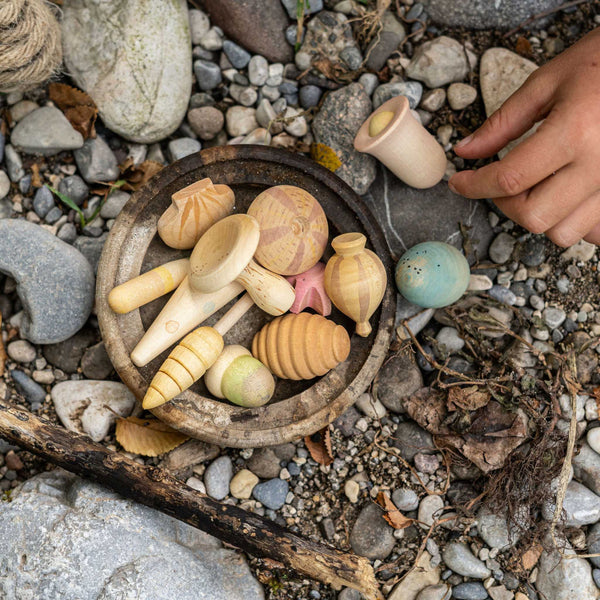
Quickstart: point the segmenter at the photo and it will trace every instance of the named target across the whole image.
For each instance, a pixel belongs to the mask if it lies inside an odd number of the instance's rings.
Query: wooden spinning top
[[[328,240],[328,224],[324,211],[318,202],[310,193],[299,187],[287,185],[282,185],[269,188],[257,196],[248,209],[248,214],[256,218],[260,227],[260,242],[255,255],[257,261],[271,271],[284,275],[294,275],[306,271],[316,264],[323,254]]]

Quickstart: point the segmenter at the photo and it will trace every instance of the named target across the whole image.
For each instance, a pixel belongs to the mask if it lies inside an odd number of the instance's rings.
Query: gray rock
[[[505,516],[494,514],[482,508],[477,517],[477,523],[478,531],[480,536],[490,548],[497,548],[502,551],[512,548],[517,543],[520,538],[518,528],[514,527],[509,531],[508,523]]]
[[[54,197],[51,191],[45,185],[36,191],[33,201],[33,209],[40,218],[44,218],[51,209],[55,207]]]
[[[77,238],[77,229],[73,223],[64,223],[60,228],[57,234],[58,239],[64,242],[69,244],[73,244]]]
[[[460,336],[457,330],[453,327],[442,327],[436,336],[436,338],[438,345],[436,349],[440,355],[446,356],[459,351],[464,347],[465,341]]]
[[[357,70],[361,67],[362,61],[362,55],[360,51],[357,47],[353,46],[346,46],[340,53],[340,60],[347,65],[348,69],[353,70]]]
[[[420,502],[418,512],[418,519],[423,529],[429,529],[436,519],[440,518],[442,515],[442,510],[444,506],[444,501],[440,495],[426,495]]]
[[[451,542],[443,549],[443,559],[446,565],[453,571],[458,574],[475,579],[485,579],[491,575],[491,572],[481,560],[474,556],[470,549],[466,544],[455,542]]]
[[[493,235],[487,216],[487,206],[480,201],[466,199],[451,192],[447,184],[443,182],[426,190],[419,190],[406,185],[383,167],[379,167],[377,176],[368,194],[363,197],[383,228],[389,245],[393,253],[400,256],[409,248],[421,242],[434,240],[446,242],[460,248],[462,247],[462,237],[458,223],[471,227],[469,234],[474,251],[479,259],[486,256],[488,247]],[[468,259],[472,263],[476,258],[469,254]],[[419,207],[418,215],[415,214],[415,206]],[[438,210],[440,206],[444,207],[443,211]]]
[[[234,83],[232,83],[229,88],[229,92],[231,97],[239,104],[246,106],[253,106],[256,102],[258,95],[255,89],[249,86],[244,86]]]
[[[104,219],[115,219],[119,214],[130,197],[130,194],[121,190],[115,189],[107,197],[100,211],[100,216]]]
[[[449,600],[451,596],[452,592],[452,587],[446,583],[426,587],[417,596],[416,600]]]
[[[405,82],[398,82],[382,84],[377,87],[373,95],[373,108],[376,109],[388,100],[394,97],[401,95],[407,97],[409,101],[409,105],[411,109],[416,109],[420,101],[422,95],[423,87],[421,83],[414,81],[409,81]]]
[[[392,494],[392,501],[399,510],[404,511],[409,511],[416,510],[419,505],[419,500],[417,494],[409,488],[401,488],[396,490]]]
[[[224,550],[216,539],[157,511],[124,499],[103,487],[75,477],[61,470],[56,470],[33,477],[12,493],[11,503],[5,503],[0,514],[0,552],[3,558],[0,568],[0,596],[8,600],[22,599],[24,589],[31,598],[71,600],[106,600],[120,598],[143,598],[155,600],[248,600],[264,600],[264,593],[241,556],[230,550]],[[27,557],[27,569],[21,568],[23,556]]]
[[[11,183],[9,178],[6,172],[0,169],[0,200],[4,199],[8,194],[10,190]]]
[[[398,448],[403,458],[408,461],[412,461],[414,457],[418,452],[427,453],[433,453],[436,449],[431,434],[420,427],[412,421],[407,421],[399,424],[393,438],[393,445]]]
[[[557,307],[548,307],[543,310],[542,317],[546,325],[552,330],[558,328],[564,322],[566,318],[566,314],[564,310]]]
[[[129,140],[144,143],[151,143],[165,138],[179,126],[186,112],[192,86],[191,48],[187,4],[184,0],[175,0],[165,4],[142,0],[117,0],[109,3],[96,0],[72,0],[64,5],[62,22],[64,59],[68,69],[78,86],[85,90],[94,100],[104,123],[108,128]]]
[[[600,553],[600,523],[596,523],[589,529],[586,540],[587,544],[587,551],[591,554],[596,554]],[[600,557],[593,557],[589,559],[596,567],[600,567]]]
[[[489,597],[486,589],[480,582],[469,582],[465,583],[461,583],[453,587],[452,593],[452,597],[457,600],[485,600]]]
[[[88,195],[89,189],[81,177],[74,175],[65,178],[59,183],[58,190],[59,191],[69,197],[76,205],[81,206]]]
[[[4,157],[5,141],[5,137],[0,131],[0,161],[1,163]]]
[[[95,138],[91,138],[86,141],[80,149],[74,151],[74,156],[79,170],[84,178],[88,183],[100,182],[106,182],[114,180],[118,177],[119,171],[116,157],[104,139],[99,136]]]
[[[222,79],[221,71],[215,63],[203,60],[198,60],[194,62],[194,73],[200,89],[204,91],[209,91],[215,88],[221,83]]]
[[[211,106],[204,106],[190,110],[187,115],[190,125],[196,134],[203,140],[210,140],[214,138],[224,126],[224,117],[222,112],[216,108]]]
[[[113,371],[113,366],[107,353],[104,342],[100,342],[86,349],[81,360],[82,373],[89,379],[102,380],[108,378]]]
[[[84,325],[93,307],[95,281],[92,271],[82,255],[76,250],[41,227],[24,220],[2,219],[0,223],[0,272],[7,274],[17,282],[17,291],[25,311],[20,329],[21,336],[34,343],[45,344],[61,341],[71,336]]]
[[[307,109],[317,105],[322,95],[322,90],[318,86],[314,85],[303,85],[299,90],[299,101],[302,108]]]
[[[217,500],[222,500],[228,495],[230,482],[233,476],[233,466],[230,456],[220,456],[211,463],[206,469],[204,475],[204,483],[208,495]]]
[[[95,273],[97,272],[98,264],[102,251],[104,243],[109,233],[105,233],[96,238],[81,236],[78,237],[73,244],[76,249],[82,253],[92,267]]]
[[[198,9],[190,9],[188,12],[189,24],[191,40],[193,45],[198,45],[205,34],[207,34],[210,28],[210,21],[207,15],[202,11]]]
[[[309,15],[323,10],[323,0],[312,0],[309,2],[304,2],[304,13],[305,17]],[[297,20],[297,0],[281,0],[281,2],[288,14],[289,18],[293,20]]]
[[[280,460],[277,456],[272,448],[265,447],[255,449],[251,457],[248,462],[248,469],[252,471],[257,476],[264,479],[270,479],[278,476],[281,469]]]
[[[353,405],[339,416],[333,423],[334,427],[340,431],[344,437],[349,437],[356,433],[357,431],[354,426],[360,418],[360,414]]]
[[[371,102],[364,88],[359,83],[353,83],[327,95],[318,114],[314,118],[312,128],[316,142],[325,144],[333,149],[338,156],[342,164],[335,172],[359,194],[365,194],[376,177],[376,166],[375,159],[369,155],[357,152],[353,146],[353,140],[359,128],[372,111]]]
[[[268,61],[263,56],[255,55],[250,60],[248,64],[248,76],[251,84],[257,86],[261,86],[265,84],[269,75],[269,68]]]
[[[45,345],[43,348],[43,353],[46,360],[55,367],[69,374],[76,372],[85,351],[97,338],[90,328],[84,328],[69,338],[59,343]]]
[[[359,555],[372,559],[384,560],[393,550],[396,540],[394,536],[394,529],[383,519],[382,510],[377,504],[368,504],[360,512],[355,522],[350,535],[350,544],[354,552]]]
[[[11,144],[7,144],[5,148],[5,162],[8,175],[12,182],[18,182],[25,174],[20,156],[16,150]]]
[[[563,504],[563,509],[565,517],[565,525],[568,527],[579,527],[596,523],[600,520],[600,496],[595,494],[583,485],[575,481],[571,481],[568,485]],[[543,506],[543,517],[547,520],[552,520],[555,510],[555,503],[549,502]]]
[[[575,477],[596,494],[600,496],[600,455],[593,450],[585,441],[581,446],[579,453],[574,457],[572,463]]]
[[[251,55],[245,50],[230,40],[223,41],[223,50],[232,65],[237,69],[242,69],[246,67],[250,61]]]
[[[423,386],[423,377],[412,355],[408,353],[397,353],[385,362],[377,375],[374,385],[373,394],[386,408],[397,413],[405,413],[404,401]]]
[[[503,264],[509,261],[512,255],[516,243],[516,239],[508,233],[502,232],[496,236],[490,245],[489,250],[489,256],[492,261],[499,264]]]
[[[410,63],[406,68],[406,74],[409,78],[424,82],[429,88],[437,88],[452,82],[463,80],[469,72],[471,66],[467,58],[467,52],[459,42],[446,36],[441,36],[431,41],[425,42],[417,48]]]
[[[363,600],[363,596],[359,591],[349,588],[344,588],[337,596],[337,600]]]
[[[453,27],[457,26],[469,29],[511,29],[517,26],[534,15],[556,7],[562,4],[561,0],[503,0],[499,2],[490,2],[486,0],[463,0],[459,2],[452,0],[421,0],[432,20],[440,24]],[[534,26],[538,26],[543,23],[537,20]]]
[[[92,440],[97,442],[102,441],[118,417],[126,417],[130,415],[136,403],[135,397],[123,383],[109,381],[80,380],[82,381],[65,381],[57,384],[52,388],[51,395],[57,415],[64,426],[71,431],[88,434]]]
[[[462,110],[473,103],[477,97],[477,90],[472,86],[462,83],[454,83],[449,86],[447,94],[449,104],[452,109],[457,111]]]
[[[29,401],[31,405],[40,404],[44,402],[46,395],[45,390],[22,371],[16,369],[9,372],[19,392]]]
[[[431,112],[435,112],[443,106],[446,99],[446,91],[442,88],[435,88],[424,93],[420,104],[420,108]]]
[[[381,20],[381,28],[378,33],[368,46],[365,55],[367,57],[365,65],[367,69],[374,71],[380,71],[384,66],[388,58],[397,50],[400,43],[405,39],[406,35],[404,27],[396,18],[391,11],[386,11]]]
[[[262,483],[257,484],[253,489],[252,494],[255,499],[260,502],[269,509],[274,510],[280,509],[285,503],[289,488],[288,482],[278,478],[274,478]]]
[[[498,285],[494,285],[488,290],[488,294],[494,299],[500,302],[509,306],[513,306],[517,300],[515,293],[508,289],[502,286]]]
[[[84,142],[82,135],[74,129],[61,111],[57,107],[47,106],[35,110],[24,117],[14,128],[11,135],[11,143],[28,154],[40,154],[46,156],[51,156],[65,150],[71,150],[81,148]]]
[[[168,152],[172,162],[176,161],[189,155],[201,151],[201,146],[200,142],[192,138],[185,137],[176,139],[169,142],[168,147]]]

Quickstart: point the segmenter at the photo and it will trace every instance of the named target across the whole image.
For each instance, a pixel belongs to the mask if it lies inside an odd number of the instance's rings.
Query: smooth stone
[[[83,254],[93,269],[95,274],[97,272],[99,260],[102,252],[103,246],[109,233],[103,233],[103,234],[95,238],[83,236],[79,236],[73,243],[73,247],[74,247]]]
[[[461,350],[465,346],[465,341],[460,336],[457,330],[453,327],[442,327],[436,336],[436,339],[439,345],[439,349],[445,353],[452,354]]]
[[[333,149],[342,163],[335,173],[353,188],[356,193],[365,194],[374,180],[376,173],[376,162],[373,157],[355,150],[353,144],[354,138],[359,128],[372,111],[371,102],[363,86],[357,83],[353,83],[345,87],[327,94],[319,112],[313,120],[312,127],[315,141],[326,145]]]
[[[228,495],[230,483],[233,475],[233,466],[230,456],[220,456],[211,463],[206,469],[204,473],[204,482],[207,493],[210,497],[216,500],[222,500]]]
[[[279,63],[288,63],[293,61],[293,51],[286,41],[284,31],[290,22],[280,0],[204,0],[203,5],[210,17],[212,23],[220,27],[226,35],[247,50],[265,57],[269,61]]]
[[[579,262],[588,262],[594,257],[596,250],[596,245],[584,240],[582,240],[565,250],[561,255],[561,260],[566,261],[575,260]]]
[[[253,488],[252,494],[255,499],[269,509],[274,510],[280,509],[285,503],[289,488],[288,482],[278,478],[274,478],[257,485]]]
[[[600,455],[600,428],[595,428],[590,430],[587,434],[586,439],[591,449]]]
[[[389,410],[396,413],[405,413],[404,401],[412,395],[423,386],[423,377],[412,355],[408,353],[398,353],[393,356],[382,367],[377,375],[372,394]],[[416,449],[410,458],[418,451]],[[405,426],[400,423],[400,427]]]
[[[600,520],[600,496],[595,494],[583,485],[575,481],[572,481],[568,484],[563,504],[563,509],[565,517],[565,525],[568,527],[580,527],[596,523]],[[555,510],[555,503],[550,501],[544,505],[542,513],[544,518],[550,522],[553,518]]]
[[[352,46],[348,46],[341,51],[339,56],[341,61],[352,71],[356,71],[361,67],[363,58],[359,48]]]
[[[381,28],[376,36],[370,43],[365,52],[366,60],[365,67],[372,71],[380,71],[385,65],[387,60],[393,53],[397,51],[400,44],[406,37],[406,33],[403,25],[398,20],[391,11],[386,11],[381,18]]]
[[[420,104],[420,108],[424,109],[431,112],[435,112],[442,108],[446,100],[446,90],[443,88],[436,88],[427,91],[423,95]]]
[[[38,108],[40,106],[35,102],[27,100],[22,100],[11,107],[9,113],[10,113],[10,117],[13,123],[17,123],[26,116]]]
[[[223,51],[235,69],[244,69],[248,64],[251,57],[250,53],[245,50],[240,46],[229,40],[225,40],[223,43]]]
[[[600,523],[596,523],[589,529],[587,535],[586,539],[587,547],[587,551],[591,554],[600,554]],[[591,557],[590,560],[595,567],[600,567],[600,557]]]
[[[99,342],[85,350],[81,360],[82,373],[89,379],[102,380],[108,378],[112,373],[114,369],[106,350],[104,342]]]
[[[66,243],[71,244],[77,239],[77,229],[73,223],[64,223],[60,228],[57,234],[57,238]]]
[[[572,463],[575,477],[596,494],[600,496],[600,455],[591,448],[585,441],[581,446],[579,453],[573,457]]]
[[[566,318],[566,314],[564,310],[556,307],[548,307],[543,310],[542,315],[545,324],[551,329],[555,329],[559,327],[564,322]]]
[[[217,64],[204,60],[196,60],[193,65],[194,67],[194,73],[200,89],[204,91],[209,91],[215,88],[221,83],[222,79],[221,71]]]
[[[305,17],[312,14],[319,12],[323,9],[323,0],[312,0],[309,2],[305,2],[303,9]],[[281,0],[281,3],[287,12],[290,19],[297,21],[297,0]]]
[[[416,109],[420,101],[422,95],[423,87],[421,83],[414,81],[409,81],[405,82],[400,82],[388,83],[380,85],[375,89],[373,96],[373,109],[377,108],[393,97],[401,95],[407,97],[409,101],[409,105],[411,109]]]
[[[485,600],[489,597],[486,589],[480,582],[468,582],[464,583],[461,583],[453,587],[452,594],[452,598],[459,600]]]
[[[250,60],[248,66],[248,77],[252,85],[261,86],[266,83],[269,75],[269,67],[268,62],[262,55],[254,55]]]
[[[470,228],[469,235],[473,242],[473,247],[479,259],[486,256],[488,247],[493,237],[493,231],[489,224],[486,205],[478,200],[469,200],[451,192],[446,183],[442,182],[431,188],[423,190],[415,189],[403,183],[384,167],[378,167],[376,178],[368,193],[363,198],[383,228],[389,245],[393,253],[399,256],[418,243],[432,241],[442,241],[462,249],[462,236],[457,224],[462,223]],[[415,218],[415,206],[419,206],[419,213],[427,218]],[[475,258],[471,253],[467,258],[473,263]],[[438,210],[440,206],[444,207],[443,211]]]
[[[258,96],[257,91],[253,88],[248,86],[244,86],[234,83],[230,85],[229,90],[230,96],[238,103],[244,106],[252,106],[256,103]]]
[[[6,347],[6,351],[9,357],[16,362],[26,364],[35,360],[37,354],[34,346],[25,340],[17,340],[9,343]]]
[[[0,169],[0,200],[4,199],[8,194],[10,190],[11,184],[10,180],[6,172]],[[42,189],[44,188],[39,188]]]
[[[444,562],[451,570],[460,575],[476,579],[485,579],[491,575],[491,571],[487,567],[483,561],[474,556],[470,549],[466,544],[455,542],[450,542],[444,549],[442,553]],[[453,590],[454,595],[456,590]]]
[[[363,595],[357,590],[350,588],[344,588],[337,596],[337,600],[363,600]]]
[[[368,393],[362,393],[356,401],[356,406],[367,416],[374,419],[382,419],[387,413],[385,406],[377,399]]]
[[[414,53],[412,58],[405,70],[407,77],[423,82],[430,88],[437,88],[453,82],[457,82],[463,80],[469,72],[470,68],[466,52],[462,44],[455,40],[446,36],[440,36],[419,46]]]
[[[102,137],[98,136],[95,138],[91,138],[86,141],[80,149],[74,151],[74,155],[77,166],[83,178],[89,183],[94,183],[100,181],[105,182],[116,180],[119,174],[119,171],[116,157],[106,142]]]
[[[69,197],[77,206],[81,206],[89,193],[89,189],[83,179],[77,175],[73,175],[65,178],[59,183],[58,191]]]
[[[477,517],[477,526],[479,535],[490,548],[498,548],[501,552],[511,548],[520,540],[518,528],[514,527],[509,531],[508,523],[505,516],[494,514],[482,508]]]
[[[118,216],[125,205],[131,197],[129,193],[116,189],[111,192],[106,199],[100,211],[100,216],[104,219],[114,219]]]
[[[17,183],[19,182],[21,178],[25,176],[25,170],[24,172],[22,161],[18,152],[10,143],[5,146],[5,163],[7,172],[9,177],[12,182]]]
[[[502,232],[496,236],[490,245],[489,250],[489,255],[491,260],[498,264],[503,264],[509,261],[511,257],[516,244],[516,239],[508,233]]]
[[[38,344],[48,344],[64,340],[71,336],[83,326],[90,314],[93,305],[95,282],[93,273],[84,257],[76,250],[39,226],[21,219],[1,219],[0,224],[0,272],[7,274],[17,282],[17,292],[25,310],[20,328],[21,337]]]
[[[210,21],[207,15],[202,10],[196,9],[190,9],[188,12],[189,24],[191,41],[194,46],[198,45],[203,37],[210,30]]]
[[[408,461],[412,461],[417,453],[433,453],[436,449],[431,434],[420,427],[412,421],[406,421],[399,424],[393,438],[393,445],[398,448],[403,458]]]
[[[415,600],[449,600],[451,596],[452,592],[452,587],[446,583],[429,586],[421,591]]]
[[[46,223],[52,225],[58,221],[63,215],[62,211],[59,207],[55,206],[48,212],[45,218]]]
[[[71,0],[63,6],[62,28],[64,59],[69,72],[77,84],[93,98],[104,124],[111,130],[129,140],[144,143],[151,143],[163,139],[175,131],[185,115],[192,87],[192,51],[187,4],[184,0],[174,0],[166,4],[143,0],[116,0],[112,2],[102,2],[95,0]]]
[[[136,403],[134,396],[123,383],[108,381],[83,380],[81,381],[65,381],[57,384],[52,388],[51,395],[57,415],[62,423],[68,430],[88,434],[92,440],[98,442],[103,440],[118,417],[126,417],[130,415]]]
[[[280,460],[277,456],[272,448],[266,447],[255,449],[247,464],[250,470],[259,477],[266,479],[271,479],[277,477],[280,471]]]
[[[360,493],[360,484],[356,481],[350,479],[345,482],[344,487],[344,493],[350,502],[354,504],[358,502],[359,497]]]
[[[422,528],[427,529],[438,519],[442,516],[442,510],[444,506],[444,501],[440,495],[426,495],[420,502],[418,510],[418,519]]]
[[[11,376],[19,392],[29,401],[31,405],[40,404],[44,402],[46,395],[45,390],[22,371],[15,369],[10,371]]]
[[[417,600],[418,594],[428,587],[436,585],[440,582],[441,570],[439,566],[434,567],[431,563],[433,557],[425,550],[417,561],[414,569],[410,571],[406,577],[393,589],[392,593],[388,596],[388,600]]]
[[[395,490],[392,494],[392,501],[399,510],[404,511],[412,511],[417,509],[419,505],[418,495],[411,488],[402,488]]]
[[[321,98],[323,92],[318,86],[314,85],[305,85],[299,88],[299,101],[302,108],[306,109],[311,108],[318,105]]]
[[[284,128],[287,133],[296,137],[303,137],[308,131],[308,126],[301,110],[288,106],[283,115],[286,120],[284,123]]]
[[[40,154],[44,156],[52,156],[64,150],[72,150],[81,148],[84,142],[82,135],[72,127],[70,123],[64,115],[58,108],[51,106],[46,106],[33,111],[24,117],[14,128],[11,134],[11,144],[28,154]]]
[[[51,191],[45,185],[36,191],[33,201],[33,209],[40,218],[44,218],[55,205],[54,197]]]
[[[462,83],[452,83],[448,88],[447,93],[448,103],[453,110],[462,110],[473,103],[477,97],[477,90],[472,86]]]
[[[512,600],[515,598],[514,594],[510,589],[509,591],[505,585],[501,585],[497,586],[493,586],[488,588],[488,592],[490,597],[494,600]]]
[[[254,108],[239,106],[233,106],[228,109],[225,116],[227,131],[233,138],[242,135],[246,135],[259,127],[256,118],[256,111]]]
[[[378,505],[372,504],[368,504],[360,512],[355,522],[350,535],[350,544],[354,552],[360,556],[363,556],[372,560],[376,559],[383,560],[392,552],[396,542],[394,535],[394,530],[383,518],[381,509]]]
[[[264,600],[264,589],[254,578],[242,555],[222,548],[219,541],[197,529],[155,510],[121,497],[104,487],[58,469],[32,477],[12,493],[11,502],[4,503],[0,516],[0,553],[3,558],[0,568],[0,596],[8,600],[23,597],[19,590],[26,590],[31,599],[100,600],[135,598],[160,600]],[[22,568],[23,556],[27,557],[27,569]]]
[[[171,140],[168,145],[168,153],[172,162],[174,162],[180,159],[200,151],[201,149],[201,143],[197,140],[187,137]]]
[[[251,498],[253,489],[259,482],[259,478],[253,473],[247,469],[242,469],[235,474],[231,480],[230,485],[230,491],[232,496],[239,499],[247,499]]]

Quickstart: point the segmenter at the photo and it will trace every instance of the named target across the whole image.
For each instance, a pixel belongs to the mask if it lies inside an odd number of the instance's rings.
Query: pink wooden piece
[[[303,273],[287,277],[287,279],[295,288],[295,300],[289,312],[298,314],[308,306],[323,316],[327,316],[331,314],[332,306],[329,298],[325,291],[323,278],[325,269],[325,265],[319,262],[311,268]]]

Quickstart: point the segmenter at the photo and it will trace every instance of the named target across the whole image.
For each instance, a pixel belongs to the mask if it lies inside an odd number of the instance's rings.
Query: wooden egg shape
[[[254,199],[247,212],[258,220],[260,227],[260,242],[255,254],[255,259],[266,268],[281,275],[294,275],[306,271],[316,264],[322,256],[328,241],[328,224],[324,211],[318,202],[310,193],[299,187],[287,185],[281,185],[266,189]]]
[[[347,358],[350,351],[350,339],[345,328],[319,315],[306,313],[284,315],[275,319],[263,327],[254,337],[252,347],[252,354],[266,366],[272,373],[281,378],[294,380],[309,379],[323,375]]]
[[[363,337],[368,336],[372,330],[369,320],[381,302],[385,292],[387,281],[387,276],[383,264],[376,254],[365,248],[366,238],[362,233],[347,233],[336,237],[332,242],[332,246],[336,253],[328,262],[325,270],[324,279],[325,289],[330,299],[338,309],[357,323],[356,333]]]
[[[232,212],[234,205],[234,192],[229,186],[219,184],[214,185],[210,178],[205,178],[190,185],[172,195],[172,203],[159,219],[158,224],[158,233],[161,238],[168,246],[179,249],[189,249],[194,247],[202,235],[216,222]]]
[[[460,298],[466,290],[469,283],[470,269],[467,261],[463,254],[453,246],[442,242],[432,241],[417,244],[404,253],[397,264],[395,278],[398,290],[409,302],[425,308],[438,308],[450,305]]]

